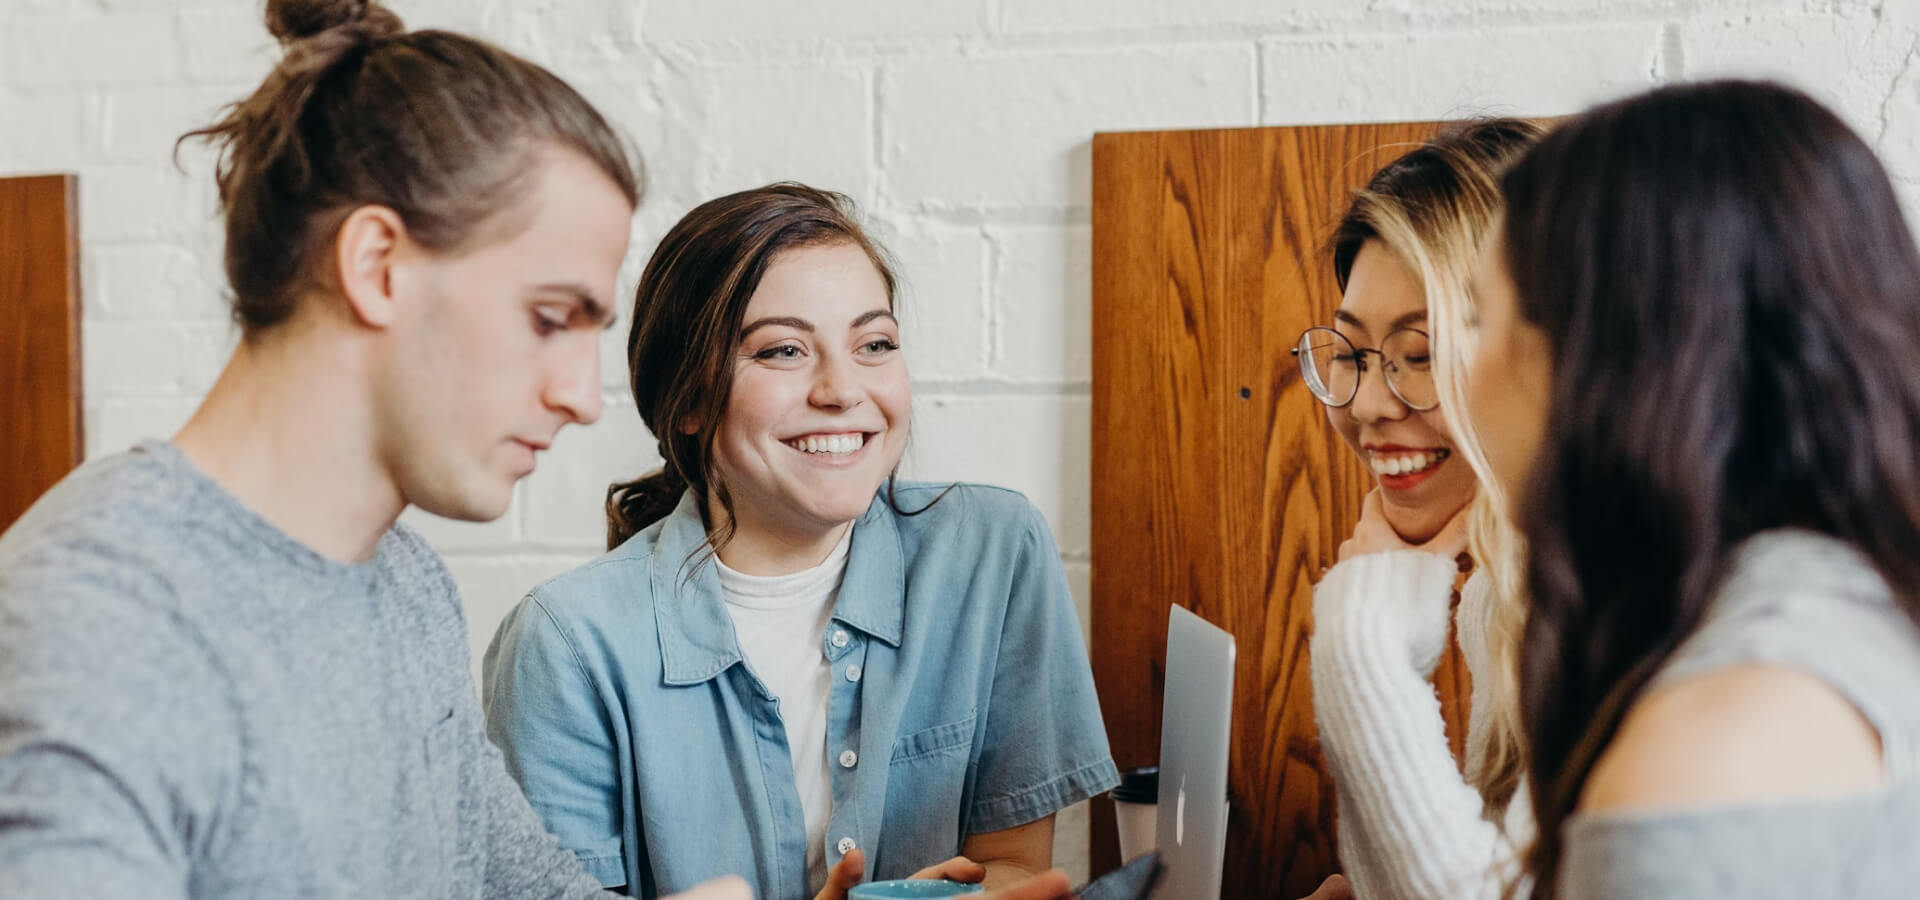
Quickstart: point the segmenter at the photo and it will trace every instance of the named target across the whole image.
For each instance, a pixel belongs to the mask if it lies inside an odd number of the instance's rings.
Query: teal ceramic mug
[[[949,898],[980,894],[984,892],[984,886],[939,880],[894,880],[855,885],[849,895],[849,900],[923,900],[927,898]]]

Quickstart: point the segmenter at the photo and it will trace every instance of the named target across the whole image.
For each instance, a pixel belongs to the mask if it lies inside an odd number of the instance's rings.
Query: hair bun
[[[403,32],[405,27],[398,15],[373,0],[267,0],[265,15],[268,31],[283,44],[288,44],[343,27],[354,26],[370,37],[382,37]]]

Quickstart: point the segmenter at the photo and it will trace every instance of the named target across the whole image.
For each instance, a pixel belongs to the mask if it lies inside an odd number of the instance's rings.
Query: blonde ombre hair
[[[1524,549],[1518,532],[1505,514],[1507,500],[1493,478],[1473,425],[1461,412],[1465,403],[1464,372],[1477,347],[1476,312],[1467,284],[1476,258],[1501,210],[1499,177],[1544,131],[1524,120],[1497,117],[1454,124],[1380,170],[1354,197],[1331,242],[1336,273],[1343,291],[1355,257],[1366,240],[1377,240],[1417,277],[1425,295],[1435,358],[1434,372],[1442,416],[1452,433],[1454,446],[1475,473],[1480,484],[1468,511],[1471,553],[1491,590],[1491,619],[1486,637],[1491,671],[1471,673],[1475,679],[1487,679],[1475,692],[1493,701],[1484,715],[1484,733],[1469,743],[1465,776],[1484,798],[1486,817],[1499,821],[1512,800],[1526,768],[1517,677],[1519,644],[1525,626]]]

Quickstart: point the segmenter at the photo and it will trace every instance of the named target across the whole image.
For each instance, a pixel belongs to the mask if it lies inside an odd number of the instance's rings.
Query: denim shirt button
[[[861,676],[861,668],[857,665],[848,665],[845,670],[845,677],[850,682],[858,682]]]
[[[858,754],[854,751],[850,749],[842,752],[839,757],[840,765],[844,768],[854,768],[858,761]]]
[[[856,842],[850,837],[842,837],[837,844],[837,848],[840,854],[844,855],[856,848]]]
[[[834,647],[838,648],[842,648],[847,646],[850,640],[849,634],[843,629],[836,629],[831,636],[831,642]]]

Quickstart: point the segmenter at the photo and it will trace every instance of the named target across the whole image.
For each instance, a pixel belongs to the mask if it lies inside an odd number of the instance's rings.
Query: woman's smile
[[[879,432],[843,431],[839,432],[816,432],[782,440],[782,444],[801,454],[808,464],[837,468],[852,465],[865,458],[867,445]]]
[[[1451,457],[1453,451],[1444,447],[1415,448],[1394,444],[1369,444],[1364,447],[1364,458],[1384,489],[1398,491],[1412,490],[1441,469]]]

